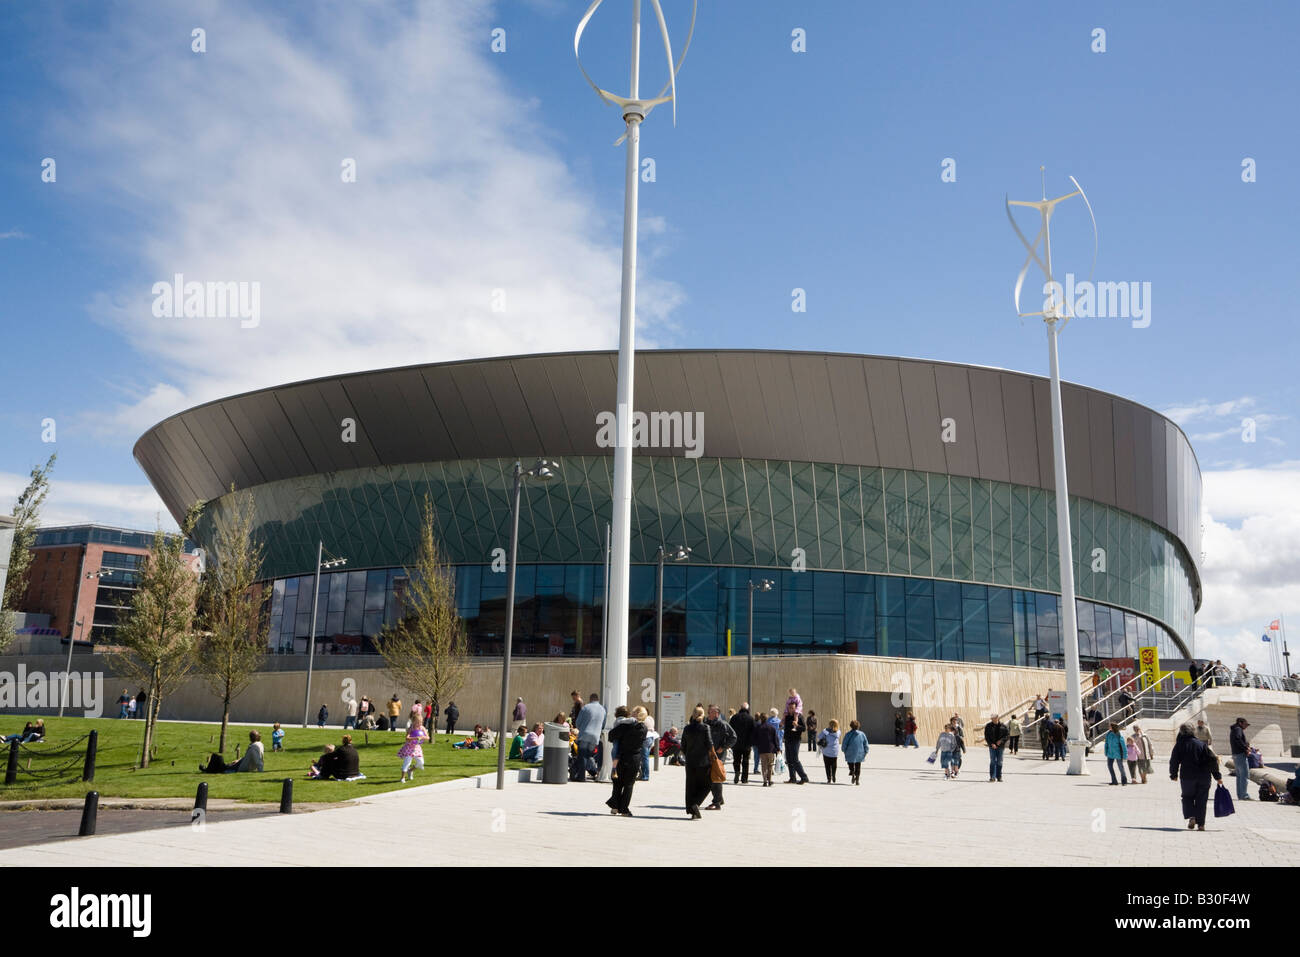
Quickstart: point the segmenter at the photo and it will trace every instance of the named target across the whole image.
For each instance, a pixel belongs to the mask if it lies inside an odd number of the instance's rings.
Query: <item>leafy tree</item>
[[[140,768],[147,768],[157,717],[165,696],[176,689],[189,675],[195,664],[197,598],[199,589],[198,576],[184,558],[184,541],[192,532],[201,507],[195,504],[187,515],[180,535],[168,536],[157,530],[150,551],[140,566],[138,587],[131,597],[128,613],[116,630],[115,639],[125,650],[110,657],[116,673],[129,675],[147,691],[147,706]]]
[[[252,495],[248,491],[236,492],[233,485],[225,509],[214,516],[212,537],[207,566],[200,587],[200,620],[202,629],[197,642],[197,668],[214,694],[222,700],[223,712],[218,751],[225,751],[232,699],[245,690],[265,658],[269,620],[257,583],[261,576],[263,553],[261,546],[254,541],[255,507]]]
[[[31,469],[29,484],[19,496],[13,510],[13,516],[16,520],[5,586],[0,601],[0,651],[8,646],[15,637],[13,616],[6,612],[19,611],[25,600],[32,557],[31,551],[40,519],[40,509],[49,492],[49,476],[57,456],[51,454],[45,465]]]
[[[469,660],[464,622],[455,613],[455,570],[444,558],[435,538],[432,504],[426,495],[423,507],[421,537],[415,567],[407,571],[407,582],[403,598],[404,618],[381,634],[379,647],[387,669],[400,685],[434,704],[449,700],[463,687],[469,672]]]

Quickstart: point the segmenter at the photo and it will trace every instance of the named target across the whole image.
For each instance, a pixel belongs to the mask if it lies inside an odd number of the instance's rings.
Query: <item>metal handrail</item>
[[[1198,690],[1203,690],[1203,686],[1195,683],[1188,685],[1173,695],[1174,706],[1172,714],[1174,713],[1197,696]],[[1147,688],[1141,690],[1133,699],[1133,704],[1138,704],[1143,695],[1155,694],[1159,685],[1164,679],[1176,674],[1172,671],[1161,674],[1153,684]],[[1128,727],[1141,716],[1141,706],[1123,722],[1115,722],[1121,725],[1121,730]],[[1090,737],[1088,743],[1089,747],[1093,747],[1104,738],[1109,729],[1108,727]],[[1186,701],[1178,702],[1185,694],[1187,697]]]
[[[1134,684],[1142,677],[1140,672],[1132,678],[1118,687],[1111,693],[1097,700],[1094,704],[1099,705],[1111,697],[1120,693]],[[1037,718],[1022,726],[1022,734],[1041,723],[1042,718]],[[1086,730],[1087,723],[1085,715],[1084,725]]]

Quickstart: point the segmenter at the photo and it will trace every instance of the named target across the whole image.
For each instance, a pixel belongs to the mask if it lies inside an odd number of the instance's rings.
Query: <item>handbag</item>
[[[1214,815],[1216,818],[1225,817],[1235,813],[1235,809],[1231,795],[1227,788],[1221,782],[1216,789],[1214,800]]]
[[[712,783],[719,784],[724,783],[728,780],[728,775],[715,750],[711,746],[710,751],[710,779]]]
[[[937,751],[932,751],[926,758],[927,763],[933,764],[936,761],[938,753]]]

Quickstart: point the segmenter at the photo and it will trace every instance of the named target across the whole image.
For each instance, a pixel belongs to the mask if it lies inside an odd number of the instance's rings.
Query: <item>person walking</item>
[[[577,718],[581,710],[584,705],[579,692],[575,690],[571,692],[570,723],[576,727]]]
[[[1251,724],[1243,717],[1238,717],[1230,729],[1230,748],[1234,774],[1236,779],[1236,793],[1238,801],[1247,801],[1251,799],[1248,792],[1250,782],[1249,767],[1249,743],[1244,730]]]
[[[1052,742],[1051,731],[1052,721],[1050,717],[1044,716],[1037,723],[1042,754],[1042,760],[1048,760],[1053,747]]]
[[[755,725],[753,735],[753,748],[760,759],[762,780],[762,785],[767,788],[773,784],[773,769],[776,755],[780,752],[780,745],[776,726],[767,720],[760,720]]]
[[[894,716],[894,747],[902,747],[904,739],[904,724],[901,712],[896,712]]]
[[[578,742],[579,756],[583,769],[594,777],[599,778],[599,760],[600,736],[604,728],[607,712],[600,702],[598,693],[591,693],[588,704],[581,709],[575,722],[578,732]]]
[[[821,747],[828,784],[835,784],[838,761],[841,750],[841,736],[837,719],[831,719],[819,736],[817,742]]]
[[[128,702],[133,700],[129,693],[128,689],[124,688],[118,700],[119,708],[118,719],[126,719],[128,716]]]
[[[456,724],[459,718],[459,711],[454,701],[450,701],[448,706],[444,711],[446,733],[449,737],[454,735]]]
[[[785,751],[785,757],[790,777],[787,783],[807,784],[808,778],[800,760],[800,752],[806,725],[802,714],[788,710],[784,717],[783,724]]]
[[[1124,739],[1120,732],[1119,724],[1115,722],[1110,722],[1108,731],[1104,740],[1104,752],[1111,780],[1110,786],[1127,785],[1128,781],[1125,775],[1124,765],[1127,757],[1127,753]],[[1120,772],[1120,780],[1116,780],[1115,769],[1117,764]]]
[[[1155,756],[1153,747],[1149,738],[1136,723],[1132,728],[1135,743],[1139,750],[1138,770],[1142,784],[1147,783],[1147,776],[1153,772],[1152,762]]]
[[[513,712],[513,720],[516,722],[526,722],[526,706],[522,697],[517,697]]]
[[[317,715],[318,723],[318,727],[325,727],[328,717],[328,707],[323,703],[320,708]]]
[[[984,738],[989,750],[990,763],[989,768],[989,782],[1001,782],[1006,745],[1010,739],[1010,732],[1008,726],[1002,723],[999,715],[993,714],[984,728]]]
[[[1196,737],[1204,743],[1212,747],[1213,743],[1213,737],[1209,727],[1206,723],[1204,719],[1198,719],[1194,731]]]
[[[405,741],[399,750],[398,756],[402,758],[402,783],[413,782],[415,769],[424,769],[424,758],[422,743],[428,740],[429,736],[423,725],[423,715],[418,718],[413,717],[410,721]]]
[[[1135,784],[1138,782],[1138,769],[1140,762],[1140,751],[1135,737],[1131,734],[1125,739],[1129,781]]]
[[[729,722],[736,736],[735,744],[733,748],[733,784],[747,784],[749,773],[749,759],[754,742],[755,721],[750,711],[749,702],[743,702],[739,709]]]
[[[1188,822],[1188,829],[1205,830],[1206,809],[1211,779],[1223,783],[1217,759],[1209,745],[1197,737],[1195,727],[1187,722],[1180,729],[1170,756],[1169,770],[1171,781],[1181,781],[1181,797],[1182,815]]]
[[[704,722],[705,713],[703,708],[696,706],[681,736],[681,748],[685,769],[685,810],[692,819],[701,819],[700,805],[711,789],[710,769],[711,763],[710,757],[713,753],[713,743],[708,727]]]
[[[1009,717],[1007,722],[1008,734],[1008,745],[1009,753],[1014,755],[1018,754],[1019,745],[1021,733],[1021,726],[1018,718],[1014,714]]]
[[[910,746],[914,748],[919,748],[916,738],[916,733],[918,726],[912,711],[908,711],[904,719],[904,736],[903,747]]]
[[[818,720],[814,711],[810,709],[805,720],[808,748],[809,752],[816,753],[817,749],[817,730],[819,726]]]
[[[349,694],[346,704],[346,713],[345,717],[344,730],[352,729],[356,728],[358,709],[358,703],[353,695]]]
[[[1032,705],[1035,716],[1035,719],[1043,719],[1046,715],[1048,710],[1048,706],[1042,695],[1037,695]]]
[[[946,723],[936,742],[935,750],[938,754],[940,765],[944,772],[945,780],[956,778],[957,770],[953,765],[953,753],[957,745],[957,738],[950,723]]]
[[[1054,720],[1050,728],[1052,748],[1055,760],[1059,761],[1065,759],[1066,737],[1066,726],[1063,718],[1058,721]]]
[[[402,703],[397,693],[394,693],[387,706],[387,713],[389,720],[389,726],[391,731],[399,731],[398,723],[402,712]]]
[[[616,709],[616,715],[621,715],[609,732],[609,740],[617,755],[617,763],[612,773],[613,793],[607,802],[613,814],[631,818],[630,804],[634,785],[640,774],[646,733],[644,721],[647,713],[643,707],[638,706],[629,714],[624,705]]]
[[[850,722],[850,730],[844,737],[841,745],[843,756],[848,767],[851,784],[860,785],[861,765],[869,750],[869,743],[865,734],[861,729],[859,721],[853,718]]]
[[[145,718],[145,708],[148,696],[142,687],[138,692],[135,698],[136,706],[135,714],[137,718]]]
[[[727,749],[735,746],[737,742],[737,732],[722,718],[720,707],[711,703],[708,707],[706,721],[713,745],[720,761],[725,765]],[[723,790],[723,783],[710,780],[713,801],[706,809],[711,810],[721,810],[724,803]]]
[[[646,728],[646,735],[642,750],[642,760],[639,780],[648,781],[650,777],[651,762],[650,758],[653,749],[657,747],[659,736],[655,728],[654,718],[646,712],[644,717],[639,718]]]
[[[956,746],[953,751],[952,760],[957,770],[960,770],[963,762],[963,755],[966,750],[964,735],[964,724],[958,715],[954,714],[949,722],[956,737]]]

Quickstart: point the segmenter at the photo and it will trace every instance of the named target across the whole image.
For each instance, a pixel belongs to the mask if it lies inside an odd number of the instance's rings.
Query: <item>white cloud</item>
[[[1197,655],[1231,660],[1234,665],[1243,659],[1253,670],[1270,671],[1268,645],[1259,640],[1268,622],[1300,605],[1300,461],[1287,461],[1272,467],[1205,472],[1203,476],[1205,521],[1202,610],[1197,615]],[[1293,659],[1293,670],[1300,666],[1300,656]]]
[[[1176,406],[1163,410],[1162,414],[1185,429],[1188,423],[1199,419],[1220,417],[1237,414],[1247,411],[1255,406],[1256,400],[1248,395],[1238,398],[1220,402],[1212,402],[1203,399],[1181,406]]]
[[[117,484],[88,481],[70,481],[52,477],[48,496],[41,509],[40,523],[43,527],[92,523],[151,531],[159,527],[171,532],[178,528],[156,493],[148,484]],[[8,510],[30,481],[30,475],[0,472],[0,510]]]
[[[69,61],[67,116],[53,122],[69,143],[86,152],[81,188],[128,207],[141,234],[113,239],[138,244],[139,272],[92,303],[92,315],[116,328],[160,371],[120,408],[96,417],[101,428],[137,432],[180,408],[232,393],[300,379],[414,362],[616,345],[618,321],[621,207],[599,211],[547,140],[519,91],[510,88],[488,50],[489,5],[431,1],[418,4],[338,3],[314,10],[307,30],[264,5],[211,3],[183,12],[128,8]],[[150,286],[177,273],[190,280],[260,282],[261,324],[241,330],[238,319],[154,318]],[[656,328],[671,335],[671,312],[684,298],[676,286],[647,274],[638,289],[641,344],[653,345]],[[194,23],[207,29],[208,54],[190,53],[188,37]],[[341,163],[356,160],[357,182],[341,181]],[[664,235],[664,223],[649,217],[647,235]],[[505,311],[493,312],[493,291],[504,290]]]
[[[30,237],[15,226],[14,228],[0,234],[0,240],[7,239],[26,239]]]

